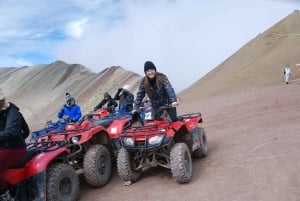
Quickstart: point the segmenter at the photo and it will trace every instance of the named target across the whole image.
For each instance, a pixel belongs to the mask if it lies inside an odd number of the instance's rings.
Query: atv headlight
[[[150,144],[148,145],[153,145],[160,144],[162,141],[164,137],[163,135],[159,135],[149,138],[148,143]]]
[[[79,140],[79,137],[76,136],[71,138],[71,143],[74,144],[78,144]]]
[[[128,137],[124,138],[124,144],[127,146],[134,146],[134,142],[133,138],[129,138]]]

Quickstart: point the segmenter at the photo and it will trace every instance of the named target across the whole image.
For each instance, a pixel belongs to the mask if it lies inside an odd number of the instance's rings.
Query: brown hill
[[[300,77],[299,67],[295,65],[300,63],[299,57],[300,53],[300,12],[296,11],[279,22],[246,44],[235,53],[214,69],[205,76],[201,78],[188,88],[182,91],[179,95],[183,98],[187,100],[212,96],[252,89],[276,83],[281,83],[284,81],[283,72],[283,68],[288,64],[290,65],[292,72],[292,79],[296,79]]]
[[[135,92],[138,80],[142,77],[135,73],[124,70],[122,67],[110,67],[97,74],[92,72],[85,67],[79,64],[74,64],[70,65],[61,61],[57,61],[52,64],[18,68],[0,68],[0,86],[7,96],[20,107],[22,112],[30,124],[31,130],[37,130],[43,128],[47,119],[57,120],[56,113],[64,103],[65,99],[64,97],[65,92],[69,92],[75,97],[76,101],[81,107],[83,113],[86,113],[93,109],[94,107],[103,97],[104,92],[108,91],[113,96],[119,87],[128,84],[132,86],[132,91]]]

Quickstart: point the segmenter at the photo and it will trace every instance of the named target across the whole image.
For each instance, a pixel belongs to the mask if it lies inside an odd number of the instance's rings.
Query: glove
[[[64,115],[63,118],[64,120],[68,120],[69,118],[69,116],[68,115]]]
[[[131,114],[140,114],[141,112],[141,110],[139,109],[133,109],[131,112]]]

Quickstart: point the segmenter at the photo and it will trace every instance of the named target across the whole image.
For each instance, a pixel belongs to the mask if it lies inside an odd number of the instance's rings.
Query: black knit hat
[[[146,61],[144,65],[144,70],[145,74],[147,70],[148,71],[150,69],[154,69],[156,72],[156,68],[154,64],[152,64],[154,63],[150,61]]]
[[[75,104],[75,100],[71,95],[69,92],[66,92],[65,96],[66,98],[66,104],[69,108],[70,107]]]
[[[70,101],[68,100],[74,99],[69,92],[66,92],[65,97],[67,102],[68,101]]]

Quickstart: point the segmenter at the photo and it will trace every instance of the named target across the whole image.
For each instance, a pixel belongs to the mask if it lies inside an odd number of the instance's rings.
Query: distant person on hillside
[[[130,86],[128,85],[124,85],[121,89],[120,87],[114,97],[114,100],[119,100],[119,110],[124,111],[131,112],[133,110],[134,96],[130,91]]]
[[[288,64],[284,69],[285,83],[288,84],[289,84],[289,80],[291,76],[291,70]]]
[[[70,93],[66,93],[66,104],[63,105],[61,109],[57,114],[57,116],[59,119],[63,119],[67,121],[68,122],[78,122],[80,119],[82,115],[81,111],[80,106],[75,103],[75,99],[72,97]]]
[[[173,88],[166,75],[156,71],[156,66],[150,61],[146,61],[144,65],[144,69],[145,75],[142,79],[138,88],[133,112],[138,111],[142,104],[143,98],[147,95],[150,100],[152,108],[156,110],[163,106],[167,105],[171,105],[172,107],[168,109],[168,113],[172,122],[177,121],[177,114],[176,107],[178,104],[176,94]]]
[[[4,93],[0,92],[0,200],[11,200],[10,195],[8,191],[6,182],[2,172],[9,168],[10,168],[22,159],[26,152],[26,146],[25,139],[29,134],[29,129],[27,124],[23,116],[16,105],[12,103],[7,101]]]
[[[99,109],[107,109],[110,113],[113,112],[118,105],[118,104],[111,96],[108,92],[105,92],[104,95],[104,97],[96,107],[94,107],[94,111],[98,110]]]

